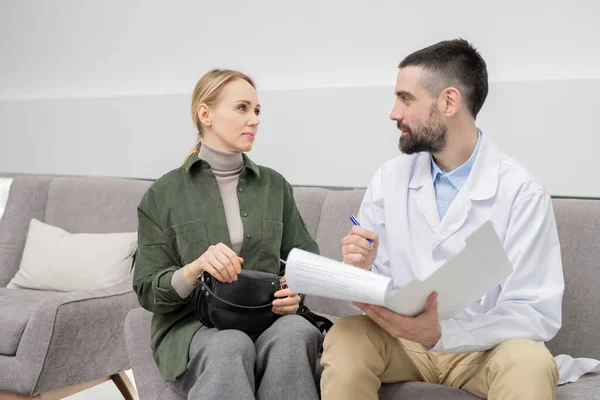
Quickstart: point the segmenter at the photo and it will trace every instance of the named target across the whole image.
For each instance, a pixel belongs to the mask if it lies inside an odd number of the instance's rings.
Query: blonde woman
[[[245,153],[251,150],[257,136],[260,108],[254,81],[244,73],[228,70],[211,70],[199,80],[193,92],[192,117],[198,132],[196,144],[182,166],[161,177],[151,186],[139,205],[139,241],[133,286],[143,307],[154,313],[151,332],[154,357],[161,373],[175,390],[186,393],[190,399],[318,399],[314,377],[321,337],[319,330],[296,313],[301,303],[300,296],[288,288],[276,292],[272,312],[283,316],[256,338],[236,330],[219,330],[201,325],[194,312],[194,293],[200,275],[205,271],[221,282],[234,282],[242,268],[282,274],[280,262],[295,247],[318,253],[318,246],[310,236],[296,206],[290,184],[276,171],[253,163]]]

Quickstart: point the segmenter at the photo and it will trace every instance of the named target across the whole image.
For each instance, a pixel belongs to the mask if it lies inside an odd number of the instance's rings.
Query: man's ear
[[[447,117],[453,117],[460,109],[462,105],[462,97],[461,93],[457,88],[453,87],[448,87],[442,91],[438,99],[438,106],[441,113]]]
[[[212,122],[212,118],[211,113],[207,105],[203,103],[201,104],[200,104],[197,110],[197,115],[201,123],[206,126],[211,126]]]

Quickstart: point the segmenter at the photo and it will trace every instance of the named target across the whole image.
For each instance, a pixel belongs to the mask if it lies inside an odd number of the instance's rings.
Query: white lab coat
[[[385,163],[376,173],[365,194],[359,214],[361,225],[380,234],[379,254],[372,268],[375,272],[392,277],[395,287],[402,287],[414,279],[423,280],[465,247],[465,239],[485,222],[491,221],[513,266],[513,271],[507,280],[452,319],[440,321],[443,336],[431,350],[441,352],[465,352],[484,351],[510,338],[526,338],[540,342],[548,341],[555,336],[561,325],[561,305],[564,285],[559,240],[550,196],[540,182],[515,161],[498,151],[488,137],[483,135],[480,150],[469,176],[441,221],[439,215],[432,180],[429,154],[401,155]],[[568,360],[561,357],[559,383],[576,380],[584,372],[598,366],[598,361],[586,359]],[[577,368],[566,368],[578,362]],[[573,375],[575,370],[580,372],[577,376]]]

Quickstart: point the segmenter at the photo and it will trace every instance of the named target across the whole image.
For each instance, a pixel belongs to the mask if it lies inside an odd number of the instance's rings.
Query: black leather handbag
[[[202,273],[195,309],[197,317],[203,325],[221,330],[232,329],[240,330],[250,335],[260,334],[272,325],[277,319],[279,315],[272,312],[272,303],[275,299],[274,293],[280,289],[280,280],[276,274],[259,271],[242,269],[238,276],[237,281],[230,283],[222,283],[206,272]]]
[[[232,283],[222,283],[206,272],[202,274],[194,312],[202,324],[210,328],[240,330],[252,336],[260,334],[270,327],[280,316],[272,312],[272,303],[275,299],[274,293],[281,288],[287,288],[285,284],[281,285],[280,279],[276,274],[259,271],[242,269],[237,281]],[[296,314],[301,316],[318,328],[321,333],[325,334],[333,326],[333,322],[326,318],[313,312],[301,302]]]

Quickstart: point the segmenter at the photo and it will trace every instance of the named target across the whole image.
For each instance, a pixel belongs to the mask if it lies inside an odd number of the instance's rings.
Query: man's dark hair
[[[488,76],[485,62],[479,53],[468,41],[461,39],[443,41],[410,54],[399,63],[399,68],[411,66],[421,66],[431,75],[424,84],[427,89],[432,95],[436,96],[444,89],[448,87],[456,87],[461,93],[467,107],[474,119],[480,110],[486,98],[488,91]]]

